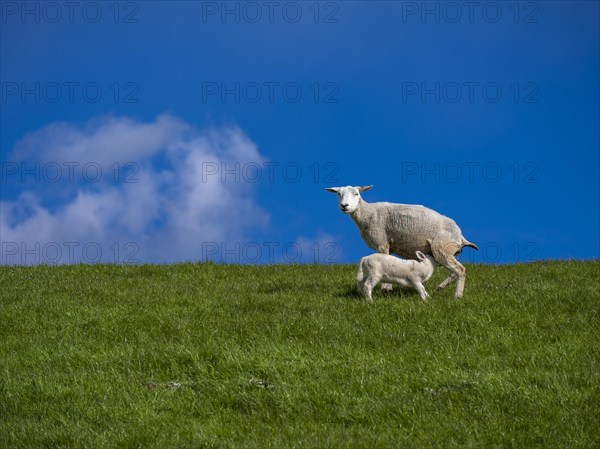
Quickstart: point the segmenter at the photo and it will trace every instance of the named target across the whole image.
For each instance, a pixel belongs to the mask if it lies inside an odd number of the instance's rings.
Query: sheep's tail
[[[465,247],[465,246],[473,248],[476,250],[478,250],[479,249],[477,245],[467,240],[466,238],[462,237],[462,246]]]
[[[363,266],[366,259],[366,257],[363,257],[360,262],[359,264],[359,268],[357,274],[357,281],[361,283],[364,277],[363,270]]]

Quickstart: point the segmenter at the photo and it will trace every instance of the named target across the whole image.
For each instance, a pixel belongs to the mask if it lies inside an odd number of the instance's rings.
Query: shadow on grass
[[[363,298],[359,291],[357,286],[355,285],[353,286],[349,286],[344,289],[345,290],[337,291],[334,295],[334,297],[339,298],[344,298],[350,300],[363,300]]]
[[[383,299],[388,300],[395,300],[416,298],[419,299],[418,294],[413,290],[406,288],[400,288],[396,286],[390,291],[381,291],[379,286],[373,290],[372,294],[373,300],[378,300]],[[357,286],[347,287],[346,289],[336,293],[334,296],[340,298],[345,298],[351,300],[364,300]]]
[[[279,281],[277,282],[261,286],[256,289],[256,293],[267,294],[298,293],[298,292],[313,294],[322,291],[327,284],[317,284],[309,282],[305,283],[300,283],[296,281]]]
[[[271,283],[262,286],[256,289],[257,293],[272,295],[278,295],[288,293],[300,293],[313,294],[323,289],[322,285],[308,282],[306,283],[299,283],[296,281],[279,281],[276,283]],[[373,300],[403,300],[420,299],[416,291],[409,288],[403,288],[395,285],[392,291],[382,291],[378,285],[372,292]],[[336,298],[359,301],[364,301],[357,284],[351,284],[335,290],[331,295]],[[325,284],[326,287],[331,288],[331,285]]]

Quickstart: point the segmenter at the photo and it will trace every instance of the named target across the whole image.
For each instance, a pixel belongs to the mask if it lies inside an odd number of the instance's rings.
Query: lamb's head
[[[358,207],[361,198],[360,193],[368,190],[372,188],[372,185],[368,186],[356,186],[334,187],[326,188],[327,191],[337,193],[338,199],[338,206],[344,214],[349,214],[354,212]]]
[[[418,260],[432,271],[440,265],[438,261],[431,255],[426,255],[420,251],[416,251],[416,255]]]

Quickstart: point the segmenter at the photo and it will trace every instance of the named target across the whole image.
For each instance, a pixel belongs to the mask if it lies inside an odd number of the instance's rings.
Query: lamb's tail
[[[462,237],[462,246],[465,247],[465,246],[473,248],[476,250],[478,250],[479,249],[477,245],[467,240],[466,238]]]
[[[363,270],[363,266],[366,259],[366,257],[363,257],[360,262],[359,264],[359,268],[357,274],[357,281],[361,283],[364,277]]]

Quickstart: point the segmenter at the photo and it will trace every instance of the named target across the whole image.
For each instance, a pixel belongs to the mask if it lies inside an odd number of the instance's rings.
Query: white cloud
[[[77,162],[83,165],[91,162],[105,166],[143,159],[162,151],[170,144],[185,137],[186,132],[192,132],[192,126],[170,115],[161,115],[152,123],[143,123],[127,117],[118,117],[108,116],[92,119],[81,127],[62,122],[53,123],[27,135],[16,144],[13,154],[13,159],[33,159],[43,162]]]
[[[103,174],[92,182],[76,175],[72,181],[65,171],[57,182],[51,182],[23,183],[20,195],[14,201],[0,201],[0,237],[2,244],[2,262],[11,264],[92,262],[97,260],[107,262],[168,262],[199,259],[204,242],[247,241],[254,232],[267,230],[270,215],[256,202],[253,183],[230,177],[223,183],[220,176],[206,176],[206,166],[231,169],[236,164],[261,163],[265,160],[255,145],[239,128],[231,127],[201,132],[186,122],[164,114],[148,124],[128,118],[108,117],[95,119],[80,127],[65,123],[54,123],[27,135],[15,147],[12,160],[34,163],[63,165],[75,162],[78,170],[86,164],[99,164]],[[115,183],[114,164],[130,164],[128,173],[121,172]],[[19,182],[18,175],[7,182]],[[65,189],[71,192],[65,200]]]

